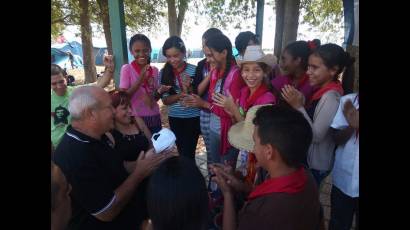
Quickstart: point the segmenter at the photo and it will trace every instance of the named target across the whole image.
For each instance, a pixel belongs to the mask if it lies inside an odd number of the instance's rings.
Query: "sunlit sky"
[[[187,47],[192,48],[201,48],[201,40],[202,34],[209,28],[209,24],[204,16],[203,18],[198,18],[198,25],[195,25],[194,18],[195,17],[192,12],[187,12],[183,26],[182,37]],[[317,38],[321,40],[322,44],[329,42],[335,43],[341,45],[343,41],[343,23],[337,25],[340,29],[338,33],[320,32],[315,28],[308,25],[299,23],[298,36],[297,40],[311,40]],[[262,41],[262,48],[272,50],[274,46],[275,28],[275,14],[272,6],[265,5],[264,10],[263,36]],[[153,47],[158,48],[162,47],[163,43],[169,37],[168,25],[165,18],[161,23],[160,27],[155,29],[156,32],[151,32],[145,33],[150,39]],[[246,20],[242,23],[242,29],[226,28],[228,29],[221,29],[230,39],[234,47],[234,41],[239,32],[249,30],[255,33],[256,18],[252,19]],[[68,26],[63,33],[66,39],[70,41],[75,40],[81,42],[81,39],[79,35],[79,26]],[[105,47],[105,39],[103,33],[97,30],[96,26],[93,26],[93,44],[96,46]],[[130,38],[136,32],[127,32],[127,38]],[[303,14],[301,11],[300,22]]]

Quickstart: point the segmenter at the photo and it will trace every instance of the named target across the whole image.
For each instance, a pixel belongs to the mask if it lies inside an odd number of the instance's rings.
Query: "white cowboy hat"
[[[255,62],[260,63],[264,63],[273,68],[277,63],[277,59],[274,55],[270,54],[264,54],[260,45],[249,45],[251,46],[247,46],[246,50],[242,59],[237,61],[239,65],[241,65],[245,63]]]
[[[254,127],[253,120],[255,117],[257,110],[262,107],[267,106],[272,106],[272,104],[265,104],[263,105],[257,105],[252,107],[247,111],[245,120],[237,123],[235,124],[229,129],[228,134],[228,140],[231,145],[238,149],[243,150],[250,152],[252,152],[254,147],[253,135]]]

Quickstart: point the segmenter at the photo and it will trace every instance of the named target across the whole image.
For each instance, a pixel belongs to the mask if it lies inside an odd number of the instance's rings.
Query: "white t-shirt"
[[[335,161],[333,171],[333,185],[334,185],[347,195],[351,197],[359,197],[359,138],[355,131],[347,142],[343,145],[339,145],[336,150]],[[332,128],[341,130],[348,127],[348,123],[345,118],[343,112],[344,104],[347,100],[351,100],[356,109],[358,109],[359,105],[357,93],[352,93],[354,94],[349,94],[342,97],[341,98],[339,107],[331,125]]]

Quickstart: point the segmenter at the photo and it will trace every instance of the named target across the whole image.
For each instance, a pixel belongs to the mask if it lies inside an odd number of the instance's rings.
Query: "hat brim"
[[[254,147],[254,143],[252,135],[253,135],[253,129],[249,131],[249,127],[248,125],[248,129],[246,129],[244,120],[243,122],[239,122],[232,126],[231,127],[228,132],[228,140],[230,144],[234,147],[238,149],[243,150],[250,152],[252,152]]]
[[[249,60],[239,60],[237,61],[238,65],[241,65],[247,63],[264,63],[273,68],[277,64],[276,62],[277,60],[275,56],[271,54],[266,54],[266,55],[259,59],[253,61]]]

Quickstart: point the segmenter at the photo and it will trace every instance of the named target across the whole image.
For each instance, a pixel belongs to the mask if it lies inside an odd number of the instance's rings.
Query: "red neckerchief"
[[[300,90],[302,86],[303,87],[306,82],[308,81],[309,77],[306,72],[302,76],[302,77],[300,81],[297,85],[295,83],[294,87],[299,90]],[[286,80],[286,84],[293,85],[292,81],[289,75],[288,77],[287,75]]]
[[[218,78],[214,79],[211,76],[211,79],[208,93],[210,93],[207,95],[210,95],[209,98],[213,97],[211,96],[214,92],[214,89],[218,80],[221,79],[222,79],[224,72],[226,68],[226,65],[225,68],[220,70],[216,68],[213,69],[213,71],[216,71],[217,77]],[[227,70],[229,75],[230,70],[231,72],[232,67],[236,65],[236,64],[233,59],[231,62],[231,69]],[[219,87],[223,88],[224,86],[222,85]]]
[[[316,91],[312,96],[309,102],[308,103],[309,106],[312,102],[313,101],[320,99],[324,94],[330,90],[335,90],[341,94],[342,96],[343,94],[343,89],[341,84],[340,81],[336,80],[338,81],[333,81],[327,84]]]
[[[146,72],[147,76],[142,84],[143,88],[145,89],[147,93],[149,92],[148,89],[148,79],[153,76],[152,72],[152,68],[153,67],[149,66]],[[141,67],[138,65],[136,60],[132,61],[131,64],[132,66],[139,76],[140,76],[141,72]]]
[[[246,92],[248,95],[248,97],[246,101],[243,109],[246,111],[254,104],[257,99],[265,93],[269,91],[266,85],[262,83],[253,94],[249,97],[250,91],[249,87],[247,87]]]
[[[178,69],[173,68],[173,72],[175,77],[176,77],[179,84],[179,86],[181,90],[182,93],[182,81],[180,75],[186,68],[187,67],[187,63],[185,62],[184,61],[183,68],[182,66],[181,71],[176,70]]]
[[[269,179],[265,181],[261,184],[255,187],[248,197],[248,200],[253,200],[253,199],[273,193],[285,193],[292,194],[297,193],[303,190],[307,181],[307,177],[303,166],[294,172],[288,175],[276,178]]]
[[[211,78],[209,90],[209,94],[208,99],[209,103],[212,104],[210,111],[220,118],[221,124],[220,137],[221,141],[220,148],[220,155],[225,155],[230,146],[227,136],[229,129],[232,125],[232,120],[229,114],[222,108],[218,106],[214,106],[212,98],[216,84],[217,81],[222,78],[223,74],[224,71],[218,71],[217,69],[213,69],[210,74]],[[236,64],[232,61],[231,67],[228,71],[228,75],[225,77],[229,77],[230,74],[234,74],[235,73],[230,71],[239,71],[235,69]],[[223,89],[224,87],[221,83],[221,88]],[[234,99],[236,99],[235,96]]]

